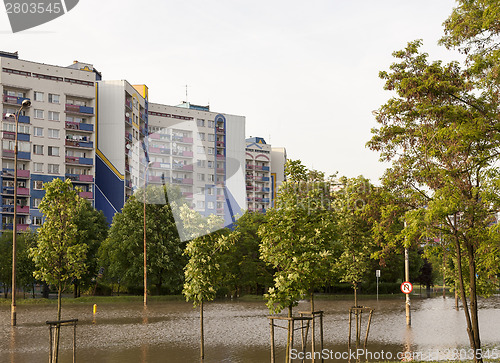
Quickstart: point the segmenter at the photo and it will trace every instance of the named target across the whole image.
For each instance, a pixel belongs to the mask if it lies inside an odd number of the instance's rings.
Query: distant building
[[[268,208],[273,207],[277,189],[284,180],[284,166],[286,159],[286,152],[284,148],[272,148],[262,137],[252,137],[246,139],[246,172],[245,174],[248,210],[252,212],[258,212],[265,213]]]
[[[70,178],[74,184],[82,189],[81,196],[94,202],[94,159],[96,88],[95,83],[102,76],[89,64],[76,62],[68,67],[55,66],[18,59],[17,53],[0,52],[0,85],[2,92],[2,166],[0,178],[2,187],[0,197],[2,224],[2,230],[13,228],[14,158],[15,118],[7,115],[17,113],[23,100],[27,99],[31,100],[31,107],[26,109],[19,115],[18,138],[18,149],[17,218],[18,230],[24,230],[41,226],[42,216],[38,206],[45,193],[42,184],[56,178]]]

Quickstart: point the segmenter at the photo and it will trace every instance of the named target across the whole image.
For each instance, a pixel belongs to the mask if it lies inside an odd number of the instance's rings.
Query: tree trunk
[[[291,337],[292,331],[291,333],[292,326],[291,322],[289,319],[288,323],[287,342],[286,347],[286,351],[285,358],[286,356],[285,362],[287,363],[291,363],[290,351],[291,347],[290,346]],[[292,312],[292,305],[289,305],[288,310],[288,318],[290,318],[291,319],[293,315]]]
[[[78,296],[78,285],[79,285],[77,280],[75,278],[74,283],[74,289],[73,298],[77,298]]]
[[[470,306],[472,326],[473,339],[474,339],[475,352],[481,352],[481,346],[479,328],[478,314],[477,299],[476,276],[476,267],[474,247],[470,241],[467,245],[468,258],[469,270],[469,280],[470,288],[469,286],[470,296]],[[482,362],[482,359],[475,358],[475,362]]]
[[[201,301],[200,306],[200,358],[202,362],[204,359],[204,333],[203,314],[203,301]]]
[[[54,356],[52,361],[54,362],[52,363],[58,363],[58,352],[59,346],[60,330],[60,326],[56,326],[55,329],[54,349],[53,352]],[[58,296],[57,317],[57,321],[61,320],[61,312],[62,308],[61,301],[62,289],[62,285],[61,281],[59,281],[58,286]]]
[[[460,241],[459,242],[458,236],[455,235],[456,244],[457,252],[457,262],[458,276],[460,287],[461,298],[467,325],[467,331],[470,343],[470,347],[475,353],[477,349],[473,331],[472,324],[468,304],[466,298],[464,284],[462,269],[462,261]],[[478,360],[474,359],[475,362],[482,362],[482,359]]]
[[[50,298],[49,297],[49,287],[44,281],[42,291],[42,297],[46,299]]]

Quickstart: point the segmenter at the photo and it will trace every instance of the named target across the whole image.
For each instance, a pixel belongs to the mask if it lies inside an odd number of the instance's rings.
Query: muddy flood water
[[[141,303],[100,304],[94,319],[92,312],[92,304],[63,304],[63,319],[78,318],[77,335],[77,363],[149,363],[178,362],[182,363],[199,362],[199,314],[190,303],[174,301],[170,302],[151,302],[145,312]],[[380,300],[362,300],[362,304],[375,309],[370,331],[367,349],[371,354],[397,361],[397,354],[403,352],[421,353],[423,359],[449,358],[453,351],[462,349],[462,355],[469,349],[463,310],[454,311],[454,299],[436,297],[429,299],[412,299],[412,327],[406,329],[404,299]],[[270,361],[270,333],[267,307],[263,302],[247,302],[230,301],[205,304],[205,362],[231,362],[248,363]],[[49,333],[45,321],[54,320],[57,305],[18,305],[18,327],[10,328],[10,305],[1,305],[0,310],[0,363],[27,363],[48,362],[49,348]],[[316,300],[315,309],[324,311],[324,348],[329,352],[327,362],[346,362],[348,329],[348,311],[352,301],[326,301]],[[500,357],[500,295],[480,301],[480,327],[483,350],[487,353]],[[66,327],[62,332],[61,363],[71,362],[72,328]],[[275,337],[278,363],[284,361],[286,333],[285,329],[276,329]],[[304,300],[295,310],[307,310],[309,305]],[[300,349],[300,332],[296,332],[295,347]]]

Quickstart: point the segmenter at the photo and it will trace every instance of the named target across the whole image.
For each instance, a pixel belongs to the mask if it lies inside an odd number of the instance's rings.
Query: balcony
[[[148,150],[150,154],[155,154],[170,155],[170,149],[165,148],[153,147],[149,147],[149,150]]]
[[[269,181],[271,179],[268,177],[264,176],[263,178],[262,176],[262,181],[265,182]]]
[[[222,194],[218,195],[217,196],[217,200],[224,200],[225,198],[226,197]]]
[[[191,137],[183,137],[181,141],[185,143],[193,143],[193,138]]]
[[[265,203],[269,203],[270,201],[270,199],[268,198],[262,198],[262,202]]]
[[[30,229],[30,225],[26,224],[17,224],[17,231],[27,231]],[[3,229],[6,230],[12,230],[13,228],[13,224],[11,223],[5,223],[7,224],[3,224]]]
[[[65,128],[71,130],[76,130],[88,132],[93,132],[94,128],[93,129],[93,124],[90,124],[75,122],[66,121],[65,124]]]
[[[66,113],[83,114],[89,115],[93,115],[94,114],[94,110],[93,107],[82,106],[70,104],[66,104],[65,107],[65,109]]]
[[[182,151],[182,156],[191,157],[193,156],[193,152],[191,151]]]
[[[79,193],[80,197],[87,199],[93,199],[93,192],[81,192]]]
[[[29,100],[29,98],[18,97],[14,96],[3,95],[3,103],[18,105],[21,105],[24,100]]]
[[[183,178],[179,178],[173,177],[172,179],[172,183],[175,184],[182,184],[183,182]]]
[[[94,181],[94,179],[92,175],[73,174],[65,174],[65,177],[69,179],[74,182],[85,182],[85,183]]]
[[[262,170],[265,171],[270,171],[270,167],[268,166],[262,166]]]
[[[148,178],[148,182],[160,182],[162,181],[162,177],[161,176],[149,175]]]
[[[193,184],[193,179],[189,178],[184,179],[182,180],[182,184],[186,184],[191,185]]]
[[[184,198],[191,199],[193,198],[193,193],[187,192],[183,192],[182,194]]]
[[[248,185],[246,186],[246,190],[254,190],[255,189],[254,186]]]
[[[93,160],[92,158],[76,157],[70,156],[66,156],[65,159],[66,163],[72,164],[85,165],[93,165]]]
[[[84,148],[93,148],[93,142],[91,141],[88,142],[70,139],[66,139],[65,142],[65,144],[66,146]]]
[[[126,99],[125,102],[125,106],[131,110],[132,110],[132,101],[128,99]]]
[[[254,178],[254,176],[252,175],[246,175],[246,179],[249,180],[253,180]]]
[[[225,174],[225,168],[217,168],[216,171],[217,174]]]
[[[270,188],[268,187],[264,187],[263,189],[262,187],[262,192],[266,193],[270,192]]]
[[[132,121],[130,117],[125,116],[125,120],[126,124],[129,124],[127,125],[132,126]]]
[[[182,169],[186,171],[193,171],[193,165],[184,165]]]
[[[2,170],[2,176],[5,178],[14,178],[14,169],[11,169],[5,168],[3,169]],[[22,170],[18,169],[17,172],[17,177],[20,178],[30,178],[30,170]]]
[[[125,131],[125,139],[129,141],[132,141],[132,134],[129,132]]]
[[[29,214],[29,206],[22,206],[18,205],[16,209],[16,213],[21,214]],[[2,213],[14,213],[14,206],[12,205],[3,205],[2,208]]]
[[[251,164],[246,164],[246,169],[254,169],[255,166]]]
[[[224,128],[218,127],[216,127],[216,133],[219,135],[224,135],[225,133],[225,132]]]
[[[29,152],[24,152],[18,151],[18,159],[29,160],[31,160],[31,153]],[[2,150],[2,157],[6,158],[10,158],[14,159],[14,151],[12,150]]]
[[[224,147],[225,145],[226,144],[222,141],[217,141],[216,144],[217,147]]]
[[[30,195],[30,191],[29,188],[24,188],[18,187],[17,190],[17,195],[20,196],[28,196]],[[12,195],[14,194],[14,188],[12,187],[3,187],[2,192],[3,194]]]

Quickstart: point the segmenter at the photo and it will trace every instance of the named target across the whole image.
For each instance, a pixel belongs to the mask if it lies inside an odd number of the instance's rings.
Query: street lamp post
[[[16,268],[17,260],[16,262],[17,226],[17,170],[18,148],[18,122],[20,114],[24,108],[29,108],[31,105],[31,101],[26,99],[22,101],[21,106],[18,111],[14,114],[15,120],[15,130],[14,153],[14,200],[13,202],[14,206],[13,217],[12,258],[12,286],[11,293],[12,297],[11,308],[11,326],[16,326],[17,322],[16,309],[16,298],[15,294],[16,288]],[[7,116],[12,116],[8,114]]]
[[[143,220],[144,240],[143,239],[144,256],[144,307],[147,307],[147,260],[146,229],[146,203],[147,181],[148,183],[147,177],[148,177],[147,173],[150,166],[153,162],[148,162],[145,167],[144,178],[144,185],[143,208]]]

